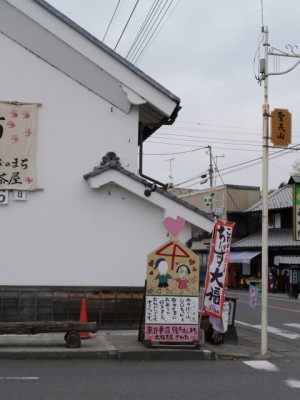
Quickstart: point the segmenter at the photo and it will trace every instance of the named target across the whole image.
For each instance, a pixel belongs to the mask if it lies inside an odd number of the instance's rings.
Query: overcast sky
[[[173,184],[196,189],[205,189],[210,183],[200,185],[201,178],[189,180],[206,172],[209,166],[209,157],[206,146],[210,145],[221,176],[217,178],[216,185],[231,184],[262,186],[261,158],[262,154],[262,118],[263,88],[256,79],[259,59],[264,57],[261,31],[263,26],[268,26],[270,46],[286,52],[286,44],[299,45],[295,52],[300,52],[300,0],[179,0],[158,0],[166,4],[151,31],[129,55],[139,60],[136,66],[164,86],[181,99],[182,108],[173,126],[160,128],[145,144],[144,173],[166,183],[172,179]],[[118,0],[48,0],[49,3],[99,39],[116,51],[126,57],[151,7],[156,0]],[[292,114],[292,146],[300,145],[300,65],[287,74],[269,77],[269,102],[271,111],[275,108],[288,109]],[[293,163],[300,158],[300,152],[270,148],[270,154],[277,153],[277,157],[271,156],[269,164],[269,188],[277,188],[280,183],[289,179]],[[283,71],[294,65],[297,59],[269,56],[269,71]],[[124,28],[136,3],[136,8],[123,34]],[[119,1],[119,6],[108,31],[109,24]],[[161,19],[161,23],[154,34],[153,30]],[[146,49],[139,58],[139,51]],[[161,17],[170,4],[164,18]],[[253,160],[254,167],[247,163]]]

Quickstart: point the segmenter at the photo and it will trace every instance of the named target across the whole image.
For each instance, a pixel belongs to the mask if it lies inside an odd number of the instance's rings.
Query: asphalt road
[[[40,400],[52,400],[56,398],[63,400],[92,400],[97,399],[114,400],[118,399],[133,400],[151,400],[155,399],[172,400],[216,399],[229,400],[235,399],[252,400],[256,398],[267,400],[275,400],[284,398],[295,400],[300,398],[300,364],[298,359],[289,360],[278,359],[273,362],[265,361],[183,361],[177,362],[161,361],[150,362],[118,361],[14,361],[0,360],[0,381],[1,399],[17,400],[21,399]]]
[[[276,340],[289,349],[294,347],[299,353],[300,345],[300,300],[291,299],[286,295],[284,294],[268,293],[268,338],[273,341]],[[259,298],[257,306],[254,310],[249,305],[248,296],[248,292],[234,292],[228,291],[226,295],[238,298],[236,308],[235,323],[239,331],[246,330],[251,331],[254,335],[261,336],[261,303]]]
[[[245,361],[241,360],[231,361],[227,360],[217,361],[152,361],[146,362],[136,361],[98,360],[59,360],[0,360],[0,399],[14,400],[22,398],[30,400],[52,400],[56,398],[63,400],[92,400],[96,399],[111,400],[121,399],[140,400],[158,400],[211,399],[220,398],[224,400],[235,399],[252,400],[254,396],[264,400],[275,400],[285,398],[292,400],[300,398],[300,302],[283,295],[270,294],[268,303],[269,325],[269,343],[276,341],[288,350],[289,357]],[[260,300],[256,309],[249,308],[247,292],[228,293],[238,298],[235,320],[239,333],[243,332],[254,341],[260,342],[260,325],[261,317]]]

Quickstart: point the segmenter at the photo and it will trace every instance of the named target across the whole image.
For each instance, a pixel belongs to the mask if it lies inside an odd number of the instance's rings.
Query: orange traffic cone
[[[80,318],[80,322],[88,322],[87,313],[86,304],[86,300],[84,299],[82,299],[81,305]],[[89,332],[86,332],[82,331],[84,332],[79,332],[80,338],[83,339],[89,339],[90,337],[90,336]]]

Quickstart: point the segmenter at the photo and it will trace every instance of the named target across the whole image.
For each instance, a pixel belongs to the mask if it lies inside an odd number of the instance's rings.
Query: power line
[[[121,39],[122,38],[125,31],[129,23],[136,8],[140,0],[137,0],[131,13],[129,17],[121,34],[114,48],[114,52],[115,51]]]
[[[192,124],[202,126],[206,126],[219,127],[233,129],[245,129],[249,130],[250,129],[254,130],[254,129],[250,128],[240,127],[238,127],[223,125],[210,124],[198,122],[193,121],[189,121],[177,120],[175,121],[188,124]],[[255,128],[255,129],[256,130],[260,130],[261,132],[261,129]]]
[[[155,25],[158,19],[168,2],[168,0],[160,0],[160,2],[156,5],[159,7],[154,7],[152,15],[150,20],[150,17],[147,23],[147,27],[144,30],[143,34],[140,35],[140,39],[138,40],[134,50],[132,50],[132,53],[128,60],[132,62],[133,64],[137,55],[151,31]]]
[[[224,187],[227,194],[230,198],[233,203],[237,209],[242,215],[245,219],[249,220],[249,216],[244,213],[236,203],[235,200],[230,193],[228,189],[226,184],[225,184],[223,179],[220,173],[220,172],[217,167],[215,160],[213,158],[213,161],[217,170],[218,170],[218,175]]]
[[[163,19],[168,11],[174,0],[171,0],[171,2],[168,6],[160,20],[155,28],[147,42],[144,47],[140,52],[139,56],[136,58],[135,63],[135,64],[139,62],[140,59],[143,54],[149,43],[153,37],[153,36],[156,32],[160,24],[161,24]]]
[[[174,126],[170,127],[164,127],[166,128],[161,127],[159,131],[156,132],[157,134],[162,133],[166,133],[174,131],[190,132],[209,133],[219,133],[226,134],[243,136],[248,135],[246,136],[252,135],[259,137],[260,133],[261,132],[252,132],[254,131],[245,132],[229,130],[215,129],[208,129],[202,128],[204,129],[198,128],[199,129],[191,128],[185,128]]]
[[[250,168],[256,165],[261,164],[262,160],[262,156],[254,159],[237,164],[224,168],[220,170],[218,169],[220,175],[221,171],[223,176],[226,175],[245,169]],[[300,144],[298,144],[291,150],[293,151],[287,151],[287,149],[282,149],[281,151],[274,153],[271,154],[269,158],[272,160],[273,159],[284,156],[291,153],[295,150],[300,150]],[[202,176],[200,175],[195,177],[188,179],[183,182],[174,185],[174,187],[200,178]],[[228,171],[224,173],[223,172],[223,171]]]
[[[198,137],[199,136],[185,135],[170,134],[164,133],[161,133],[153,136],[154,139],[166,139],[173,140],[186,141],[195,142],[202,141],[201,139],[215,140],[219,140],[219,139],[223,140],[227,142],[233,142],[247,144],[251,145],[251,143],[258,144],[262,143],[260,142],[262,141],[246,140],[217,138],[218,137],[214,138],[204,136]],[[164,135],[161,137],[157,135],[159,135]]]
[[[256,152],[260,151],[260,149],[254,150],[243,148],[221,147],[214,147],[220,150],[237,151],[237,150],[241,151],[250,152]],[[194,145],[183,144],[177,143],[173,143],[171,144],[167,142],[162,142],[148,141],[148,143],[164,145],[173,146],[190,147],[194,147]],[[208,144],[211,143],[216,144],[221,144],[228,145],[232,146],[234,144],[228,143],[226,143],[218,141],[200,141],[198,142],[203,142]],[[258,147],[260,146],[258,145],[257,145]]]
[[[143,153],[144,157],[146,155],[150,156],[149,155],[159,156],[164,155],[162,156],[171,155],[182,154],[189,153],[201,150],[205,148],[207,148],[207,146],[203,147],[201,147],[191,150],[179,152],[165,153]]]
[[[104,42],[105,39],[109,29],[114,18],[120,4],[121,0],[118,0],[118,2],[113,14],[113,15],[109,23],[108,27],[102,40]]]
[[[174,7],[165,20],[160,29],[159,29],[154,37],[153,36],[155,32],[153,34],[151,38],[150,39],[151,41],[149,42],[148,40],[148,42],[140,56],[137,61],[136,64],[138,64],[141,60],[147,51],[151,46],[154,41],[159,34],[160,32],[163,28],[170,17],[173,13],[176,8],[181,0],[178,0]]]
[[[158,1],[162,2],[162,0],[155,0],[155,1],[152,5],[142,25],[142,26],[136,36],[128,52],[125,57],[127,60],[130,54],[133,50],[136,45],[136,43],[140,42],[140,41],[144,34],[146,28],[153,13],[158,5]]]
[[[206,148],[208,146],[203,146],[205,147],[197,148],[192,150],[180,152],[159,153],[144,153],[144,155],[150,155],[154,156],[167,155],[178,154],[189,153],[195,151],[202,148]],[[235,151],[254,152],[260,152],[260,150],[254,150],[243,148],[234,148],[222,147],[214,146],[214,149],[220,150]],[[171,146],[191,147],[195,147],[192,145],[188,145],[172,143]],[[171,143],[157,142],[152,142],[150,143],[162,145],[166,145],[170,146],[170,144]],[[270,146],[269,147],[269,148],[273,149],[276,147]],[[295,151],[298,149],[293,149],[291,150]],[[219,143],[221,142],[216,142]]]
[[[235,169],[234,170],[223,173],[223,175],[229,174],[235,172],[251,167],[256,165],[261,164],[262,160],[262,157],[260,157],[260,160],[255,163],[251,164],[250,166],[246,166]],[[294,151],[290,151],[283,154],[274,154],[273,157],[269,157],[270,160],[284,156],[289,154],[293,152]],[[300,148],[296,149],[293,150],[300,150]]]

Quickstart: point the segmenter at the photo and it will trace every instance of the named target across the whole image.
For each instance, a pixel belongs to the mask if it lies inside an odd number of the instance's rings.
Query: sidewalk
[[[236,337],[226,337],[223,345],[213,345],[208,342],[202,343],[200,349],[170,346],[160,346],[149,348],[142,342],[138,342],[138,331],[117,331],[99,331],[95,334],[91,334],[91,339],[82,339],[80,348],[66,348],[64,334],[13,335],[0,335],[0,359],[79,359],[142,360],[146,361],[155,360],[171,360],[175,361],[190,360],[256,359],[285,358],[300,358],[300,350],[292,343],[288,345],[270,335],[268,339],[268,352],[266,356],[261,356],[261,342],[260,331],[255,332],[243,328],[236,323]],[[286,297],[288,294],[274,293],[276,297]],[[233,292],[237,298],[239,292]]]
[[[67,359],[132,360],[146,361],[157,360],[161,361],[166,360],[178,361],[183,360],[211,360],[234,359],[254,359],[278,357],[300,357],[300,350],[295,353],[286,349],[272,346],[272,341],[270,341],[268,355],[264,357],[260,355],[260,343],[258,338],[246,333],[238,334],[238,342],[234,344],[230,343],[225,343],[221,345],[212,345],[208,343],[201,345],[200,349],[182,347],[178,348],[169,346],[152,348],[147,348],[143,343],[138,341],[138,331],[99,331],[89,339],[82,340],[81,347],[77,349],[65,348],[64,334],[11,335],[4,335],[0,336],[0,359]]]

